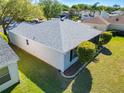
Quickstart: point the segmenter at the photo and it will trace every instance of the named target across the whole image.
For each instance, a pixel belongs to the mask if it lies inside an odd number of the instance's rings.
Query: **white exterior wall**
[[[117,30],[124,31],[124,25],[122,24],[111,24],[109,27],[109,29],[113,29]]]
[[[26,37],[21,36],[13,34],[12,32],[9,32],[10,41],[15,45],[21,48],[31,54],[35,56],[49,64],[54,67],[62,71],[63,73],[64,71],[64,54],[61,53],[57,51],[47,47],[40,43],[26,38]],[[28,46],[26,43],[26,39],[28,40],[29,44]]]
[[[9,65],[8,64],[8,68],[11,80],[10,80],[7,82],[1,85],[0,86],[0,92],[8,88],[18,82],[19,82],[19,78],[18,69],[17,63],[14,63]]]
[[[100,24],[95,24],[85,23],[88,25],[92,26],[92,27],[97,29],[101,31],[106,31],[108,29],[108,25]]]
[[[70,52],[66,52],[68,53],[65,53],[64,58],[64,69],[66,70],[68,68],[78,60],[78,57],[74,58],[70,63]]]

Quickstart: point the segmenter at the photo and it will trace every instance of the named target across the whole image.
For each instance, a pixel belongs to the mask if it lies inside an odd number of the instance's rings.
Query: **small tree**
[[[52,17],[56,17],[60,15],[62,9],[62,5],[56,0],[38,0],[41,2],[39,4],[42,8],[43,6],[44,15],[47,19],[48,20],[52,18]]]
[[[94,12],[93,13],[93,17],[94,16],[97,9],[98,4],[99,4],[101,3],[97,2],[93,5],[92,4],[90,11]]]
[[[73,16],[72,15],[71,20],[75,21],[79,20],[79,16],[75,16],[77,15]]]
[[[77,51],[77,52],[80,62],[84,63],[85,62],[89,62],[93,60],[94,58],[94,56],[96,52],[96,48],[95,44],[89,41],[85,41],[87,42],[83,42],[78,46]]]
[[[110,32],[104,32],[100,35],[99,42],[99,46],[101,46],[107,44],[112,38],[112,33]]]
[[[71,18],[73,18],[71,17],[76,15],[76,9],[72,8],[70,8],[69,13],[69,14]]]
[[[70,7],[67,5],[63,4],[62,7],[62,11],[69,11]]]
[[[28,17],[33,18],[39,17],[39,14],[41,13],[37,13],[42,11],[37,11],[37,12],[35,11],[39,8],[36,8],[36,6],[32,4],[30,0],[0,0],[0,22],[1,20],[3,30],[5,35],[7,35],[7,31],[6,30],[10,24],[14,21],[17,21],[28,18]]]

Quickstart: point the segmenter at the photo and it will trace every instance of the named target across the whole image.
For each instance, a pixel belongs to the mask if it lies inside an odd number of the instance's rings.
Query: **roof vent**
[[[119,21],[119,18],[116,18],[116,21]]]

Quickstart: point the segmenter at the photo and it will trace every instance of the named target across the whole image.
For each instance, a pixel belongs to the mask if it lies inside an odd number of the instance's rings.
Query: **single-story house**
[[[90,19],[95,18],[93,17],[101,16],[103,18],[108,18],[109,17],[109,13],[108,13],[105,11],[95,11],[95,13],[91,11],[87,10],[83,10],[85,11],[81,11],[80,14],[81,16],[81,20]]]
[[[23,49],[33,55],[44,61],[57,69],[63,72],[78,60],[78,58],[76,54],[76,48],[81,42],[93,39],[94,38],[100,34],[101,34],[101,31],[99,31],[87,25],[80,23],[75,22],[67,19],[63,20],[57,19],[53,19],[55,20],[50,20],[42,23],[36,24],[25,23],[21,23],[16,27],[9,31],[9,33],[10,41],[15,45]]]
[[[60,15],[61,19],[63,17],[67,19],[71,18],[70,17],[69,11],[62,11]]]
[[[109,14],[111,17],[114,16],[122,16],[124,13],[124,11],[118,10],[116,11],[114,11]]]
[[[1,92],[14,84],[18,82],[19,82],[19,78],[18,69],[17,62],[19,59],[15,53],[14,52],[4,40],[0,37],[0,92]]]
[[[81,20],[89,19],[93,17],[94,16],[89,15],[92,13],[88,10],[83,10],[85,11],[80,11]]]
[[[124,35],[124,16],[112,16],[114,17],[110,17],[106,19],[110,24],[108,28],[108,29],[113,30],[115,30],[118,34],[123,35]]]
[[[99,16],[103,18],[109,18],[109,16],[110,16],[108,12],[104,11],[101,11],[100,15]]]
[[[106,31],[107,30],[109,25],[111,24],[103,18],[99,16],[96,16],[96,17],[89,19],[83,20],[82,23],[84,23],[88,25],[92,26],[92,27],[102,31]]]

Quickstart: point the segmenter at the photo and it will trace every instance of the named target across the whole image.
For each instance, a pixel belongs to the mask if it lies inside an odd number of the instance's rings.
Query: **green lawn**
[[[2,29],[2,25],[0,25],[0,31]]]
[[[21,80],[19,84],[17,84],[2,93],[124,93],[124,38],[120,37],[114,37],[111,42],[107,45],[107,47],[112,53],[112,55],[108,55],[102,54],[99,55],[100,61],[101,62],[96,63],[92,63],[88,65],[87,69],[86,69],[79,74],[75,79],[66,79],[61,76],[56,69],[55,69],[49,65],[31,55],[25,52],[14,46],[12,46],[20,58],[19,64],[19,68],[20,78]]]

